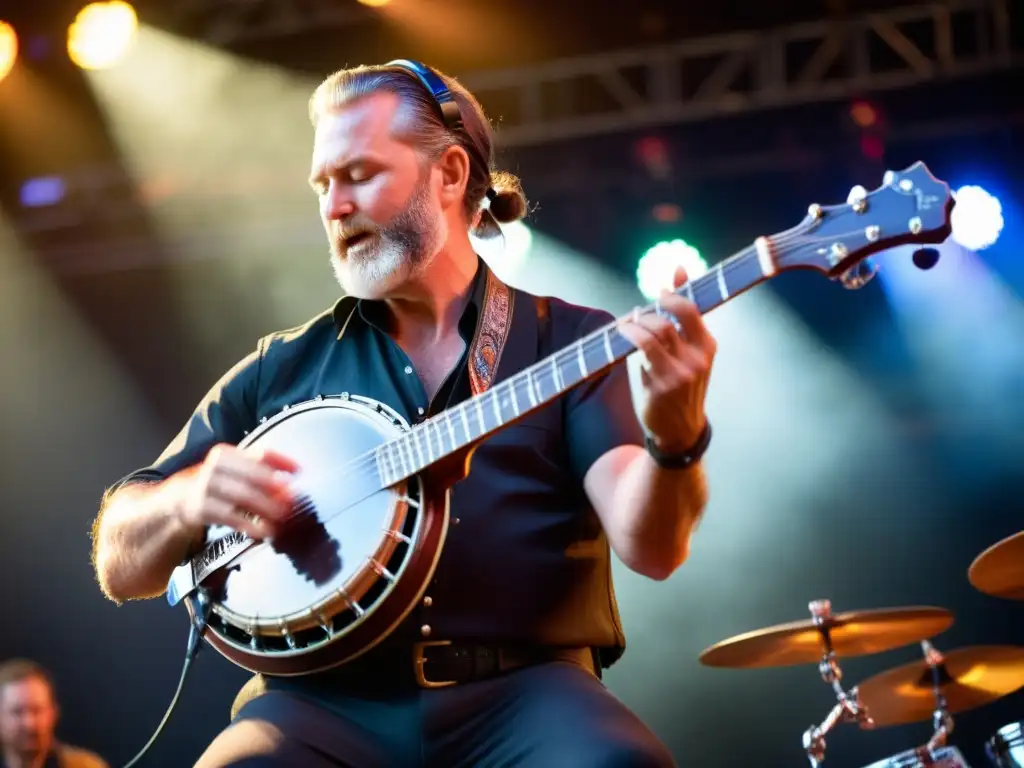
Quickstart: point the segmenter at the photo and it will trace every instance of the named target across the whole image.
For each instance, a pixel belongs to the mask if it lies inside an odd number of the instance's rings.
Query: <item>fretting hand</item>
[[[661,309],[676,318],[680,328],[675,327],[669,318],[654,313],[638,314],[620,324],[619,332],[637,347],[642,358],[640,379],[643,389],[640,398],[640,419],[660,451],[674,453],[688,451],[698,440],[706,424],[705,397],[717,344],[707,329],[696,306],[677,294],[664,291],[659,300]],[[673,282],[676,289],[685,284],[688,278],[684,269],[677,268]]]

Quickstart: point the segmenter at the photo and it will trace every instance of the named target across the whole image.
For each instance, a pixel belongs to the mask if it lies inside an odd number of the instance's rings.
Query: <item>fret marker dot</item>
[[[411,375],[413,372],[413,370],[411,366],[406,366],[404,370],[404,371],[407,375]]]

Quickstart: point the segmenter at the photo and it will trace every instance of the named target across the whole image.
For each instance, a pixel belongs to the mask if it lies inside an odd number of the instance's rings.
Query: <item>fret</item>
[[[458,407],[459,412],[466,437],[466,442],[469,442],[472,438],[472,434],[467,414],[467,408],[463,405]]]
[[[429,428],[430,422],[425,422],[421,425],[420,432],[423,436],[424,442],[424,451],[427,457],[428,462],[432,462],[437,458],[433,451],[433,446],[430,437],[430,432]]]
[[[422,430],[416,429],[410,433],[410,435],[419,466],[426,466],[428,462],[424,458],[422,447],[420,443],[420,438]]]
[[[422,445],[423,451],[428,463],[434,461],[436,458],[433,451],[433,447],[430,439],[429,422],[425,421],[419,425],[418,432]]]
[[[756,246],[751,246],[733,257],[721,263],[700,278],[687,284],[700,311],[706,313],[765,279],[763,268],[763,260],[759,255]]]
[[[479,425],[478,433],[482,434],[486,431],[486,427],[482,405],[479,397],[473,399],[476,407],[476,413]]]
[[[600,338],[595,337],[588,340],[585,344],[581,344],[581,347],[584,351],[584,357],[590,371],[596,371],[604,368],[610,364],[609,354],[611,351],[610,343],[607,338],[606,334],[602,333]]]
[[[501,412],[498,398],[495,394],[495,390],[491,390],[487,395],[492,402],[493,408],[495,414],[496,420],[495,426],[499,426],[505,422]]]
[[[378,473],[387,487],[393,484],[393,482],[389,480],[389,474],[387,468],[386,445],[376,451],[376,460]]]
[[[530,396],[531,406],[537,406],[539,402],[543,399],[540,395],[539,388],[535,379],[534,372],[531,368],[526,371],[528,391]]]
[[[397,482],[399,478],[405,474],[404,467],[401,459],[400,450],[397,445],[391,444],[387,448],[390,457],[393,473],[393,482]]]
[[[580,371],[580,378],[586,378],[588,374],[588,369],[586,363],[583,340],[576,342],[577,361]]]
[[[513,412],[516,418],[520,415],[520,410],[514,380],[508,381],[508,386],[510,393],[510,399]]]
[[[612,327],[607,327],[601,331],[605,353],[607,358],[606,363],[613,363],[615,359],[612,349],[610,339],[610,334],[612,330]],[[690,286],[688,282],[686,286]]]
[[[436,419],[432,419],[425,423],[432,446],[433,447],[436,443],[437,451],[435,459],[444,455],[445,453],[443,438],[443,432],[440,424]]]
[[[427,464],[431,463],[434,459],[434,454],[430,447],[430,432],[427,431],[427,422],[423,422],[418,430],[416,430],[420,437],[417,441],[422,443],[420,446],[423,451],[423,455],[427,458]]]
[[[560,367],[557,356],[557,353],[551,357],[551,363],[554,387],[556,392],[561,391],[563,388]]]
[[[451,450],[454,451],[458,444],[458,442],[454,427],[451,418],[452,418],[450,409],[443,412],[443,416],[448,432],[451,443]]]
[[[410,443],[409,437],[410,433],[406,433],[398,442],[400,451],[404,450],[409,462],[406,463],[403,457],[403,462],[408,468],[405,474],[410,474],[412,469],[416,463]]]
[[[767,276],[764,271],[762,261],[756,246],[751,246],[739,255],[725,263],[726,279],[729,287],[730,299],[765,280]]]
[[[524,375],[526,378],[526,393],[529,397],[529,404],[530,408],[537,408],[537,394],[534,390],[534,375],[528,369]]]
[[[426,432],[432,456],[435,460],[439,457],[444,454],[444,449],[442,436],[437,420],[432,418],[423,423],[423,428]]]
[[[609,334],[609,339],[613,352],[613,361],[626,356],[635,350],[635,348],[632,343],[619,333],[617,329],[613,329]]]

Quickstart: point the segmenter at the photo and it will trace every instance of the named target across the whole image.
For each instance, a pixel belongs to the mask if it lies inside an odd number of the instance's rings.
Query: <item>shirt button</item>
[[[413,372],[413,370],[411,366],[406,366],[404,370],[404,371],[407,375],[411,375]]]
[[[431,629],[430,625],[423,625],[420,630],[422,637],[429,637],[431,633],[432,629]]]
[[[425,596],[423,600],[423,605],[426,607],[431,607],[433,602],[431,597],[429,596]]]
[[[420,407],[416,409],[419,415],[423,415],[424,413],[424,408]]]

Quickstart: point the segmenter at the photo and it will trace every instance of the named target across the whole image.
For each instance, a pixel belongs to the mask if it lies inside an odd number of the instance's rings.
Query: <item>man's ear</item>
[[[469,179],[470,171],[470,160],[465,150],[460,146],[455,145],[447,148],[435,164],[440,173],[440,184],[439,197],[442,207],[446,209],[453,205],[461,205]]]

